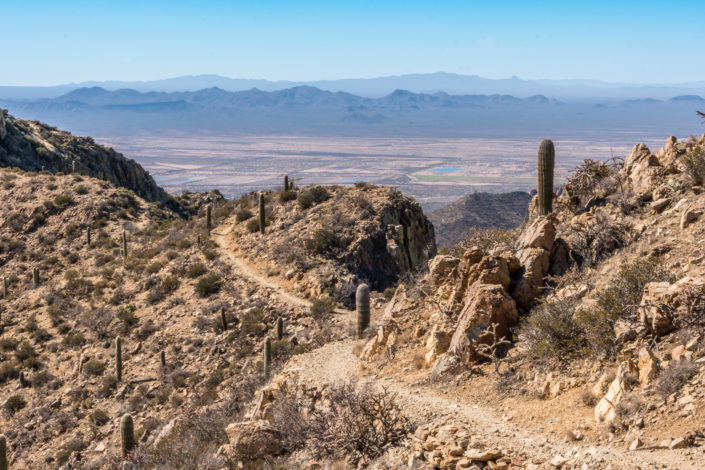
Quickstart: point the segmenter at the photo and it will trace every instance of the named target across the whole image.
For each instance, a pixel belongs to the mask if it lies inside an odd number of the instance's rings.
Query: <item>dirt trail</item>
[[[485,441],[488,447],[503,449],[506,453],[523,455],[548,461],[559,455],[572,460],[590,461],[585,468],[640,469],[701,469],[702,467],[694,457],[681,452],[658,449],[624,450],[621,443],[615,443],[612,447],[596,445],[589,442],[566,442],[564,437],[533,428],[515,426],[511,421],[497,415],[495,411],[474,403],[452,400],[442,396],[442,390],[430,385],[410,384],[392,377],[378,377],[374,375],[366,375],[361,371],[360,362],[353,352],[358,343],[356,339],[346,339],[325,345],[313,351],[293,357],[282,371],[283,375],[295,375],[300,382],[319,385],[347,381],[369,384],[374,387],[385,387],[396,394],[407,412],[420,423],[441,422],[464,428]],[[238,273],[268,289],[281,300],[293,306],[310,308],[311,302],[286,291],[284,287],[254,271],[245,261],[235,255],[227,238],[230,230],[220,227],[218,232],[210,233]],[[336,308],[337,313],[345,314],[351,322],[355,312]]]
[[[236,272],[243,277],[255,282],[256,283],[269,290],[282,301],[291,305],[299,307],[311,308],[312,302],[289,292],[282,286],[275,281],[260,274],[251,268],[246,261],[236,255],[232,248],[232,243],[229,243],[227,236],[231,230],[230,228],[225,228],[221,226],[218,232],[211,232],[212,238],[221,249],[231,263]],[[334,311],[339,314],[350,314],[354,312],[345,309],[337,308]]]

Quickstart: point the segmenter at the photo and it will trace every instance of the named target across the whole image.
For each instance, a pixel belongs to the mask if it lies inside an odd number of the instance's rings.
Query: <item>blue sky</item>
[[[705,34],[701,25],[705,14],[705,2],[699,1],[497,1],[366,1],[348,2],[324,1],[179,1],[145,0],[97,1],[1,0],[0,9],[3,45],[1,56],[0,85],[46,85],[93,80],[149,80],[191,74],[218,74],[235,78],[306,80],[367,77],[441,71],[497,78],[516,76],[527,79],[554,79],[579,78],[638,83],[675,83],[705,80]]]

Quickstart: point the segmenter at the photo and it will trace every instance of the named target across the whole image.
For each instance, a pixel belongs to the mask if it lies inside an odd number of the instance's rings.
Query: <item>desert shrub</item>
[[[66,335],[62,340],[62,345],[69,347],[74,348],[82,346],[85,342],[85,338],[83,332],[71,332]]]
[[[76,194],[80,195],[84,195],[88,193],[89,191],[88,187],[86,185],[81,184],[74,186],[74,188],[73,189]]]
[[[146,299],[152,304],[157,303],[165,299],[167,295],[175,291],[179,285],[179,279],[175,276],[166,276],[161,279],[155,279],[156,283],[151,286],[152,287]]]
[[[138,317],[135,314],[136,306],[133,304],[129,304],[120,307],[117,312],[116,316],[122,323],[124,331],[127,331],[136,325],[139,321]]]
[[[76,238],[80,233],[81,228],[80,225],[74,222],[69,222],[71,223],[66,224],[64,230],[64,234],[66,238]]]
[[[299,193],[297,197],[298,204],[300,208],[305,210],[310,208],[327,200],[330,198],[330,194],[326,188],[317,184],[316,186],[309,187]]]
[[[236,211],[236,219],[239,223],[240,222],[250,219],[254,216],[252,212],[249,208],[242,206]]]
[[[55,196],[52,201],[57,210],[60,212],[64,210],[73,203],[73,199],[70,195],[65,193],[62,193]]]
[[[328,407],[318,408],[311,413],[309,427],[310,442],[315,453],[321,456],[345,456],[354,465],[361,463],[365,464],[381,455],[389,448],[401,444],[413,429],[412,423],[404,413],[394,394],[385,389],[379,391],[368,388],[356,390],[351,383],[331,388],[328,394]]]
[[[11,415],[15,414],[16,412],[25,407],[27,403],[23,396],[19,394],[14,394],[7,399],[4,404],[4,408],[7,413]]]
[[[685,168],[685,175],[693,185],[702,185],[705,180],[705,149],[702,145],[697,145],[682,158],[682,162]]]
[[[191,278],[195,278],[201,276],[207,272],[207,268],[205,264],[201,262],[197,262],[189,265],[186,270],[186,275]]]
[[[105,410],[100,409],[96,409],[91,412],[90,417],[90,422],[96,426],[102,426],[108,422],[110,418],[108,414]]]
[[[17,367],[9,361],[0,362],[0,384],[4,383],[11,379],[17,378],[19,374],[19,371]]]
[[[278,198],[280,203],[285,203],[289,201],[296,200],[298,195],[296,191],[292,190],[284,190],[279,193]]]
[[[99,387],[97,391],[97,397],[104,398],[110,395],[112,391],[116,389],[118,384],[117,377],[113,374],[109,374],[103,378]]]
[[[156,326],[153,321],[153,320],[149,319],[136,331],[135,336],[139,341],[144,341],[150,336],[157,330]]]
[[[661,371],[656,382],[655,387],[656,391],[665,399],[672,394],[680,390],[685,383],[699,371],[698,365],[691,361],[683,360],[671,362],[668,368]]]
[[[215,273],[210,273],[200,278],[195,287],[196,292],[202,297],[207,297],[213,294],[218,292],[221,288],[221,280],[219,275]]]
[[[586,387],[581,393],[580,397],[582,403],[586,406],[590,407],[594,407],[598,402],[598,398],[593,391]]]
[[[83,373],[88,376],[99,376],[103,374],[106,368],[106,363],[96,359],[92,359],[88,361],[83,365]]]
[[[451,250],[452,256],[461,257],[470,248],[477,247],[485,251],[490,251],[496,249],[512,249],[519,234],[519,229],[491,228],[484,228],[471,227],[465,235],[463,240],[454,246]]]
[[[258,334],[262,331],[264,327],[263,322],[264,316],[264,312],[260,307],[255,307],[246,311],[242,317],[242,321],[241,330],[244,334]]]
[[[65,278],[66,282],[65,287],[66,291],[76,296],[86,296],[93,292],[94,287],[91,281],[81,276],[78,271],[72,269],[67,271],[65,274]]]
[[[388,300],[391,300],[393,297],[396,291],[396,288],[392,287],[387,287],[389,288],[384,289],[383,294],[384,298]]]
[[[624,420],[632,418],[644,408],[645,404],[643,399],[638,392],[629,392],[615,405],[615,411],[618,417]]]
[[[15,357],[18,362],[23,362],[29,359],[33,358],[37,356],[37,354],[33,347],[29,342],[25,340],[20,343],[16,348],[14,353]]]
[[[56,454],[56,458],[57,464],[61,466],[66,463],[74,452],[79,452],[86,448],[87,445],[80,439],[72,439],[67,442],[58,450]]]
[[[596,308],[602,310],[607,318],[634,317],[641,299],[645,285],[651,282],[675,282],[675,276],[663,266],[661,257],[650,257],[638,258],[631,262],[621,265],[618,271],[611,281],[609,286],[596,293]]]
[[[335,306],[334,301],[329,297],[323,297],[321,298],[315,299],[312,303],[310,310],[311,316],[318,322],[322,321],[328,318],[329,315],[333,313]]]
[[[527,349],[530,355],[538,359],[564,358],[581,350],[587,345],[583,330],[575,317],[575,312],[578,300],[574,298],[568,298],[541,302],[535,307],[531,311],[521,324],[519,331],[519,338]]]
[[[101,306],[90,311],[84,312],[79,318],[78,323],[92,333],[99,339],[106,339],[110,334],[110,326],[115,316],[115,315],[111,308],[106,306]]]
[[[634,237],[632,228],[628,225],[601,214],[588,219],[584,222],[578,222],[571,225],[570,230],[572,237],[572,249],[579,256],[581,265],[592,266],[611,253],[628,245]]]
[[[259,231],[259,220],[255,218],[252,218],[247,221],[246,228],[249,233],[255,233]]]
[[[678,298],[679,307],[675,313],[675,318],[676,326],[680,328],[695,329],[705,328],[705,293],[700,289],[694,286],[687,286],[679,293]]]
[[[306,249],[314,253],[323,255],[332,253],[337,248],[340,246],[340,237],[333,231],[326,228],[319,228],[314,231],[311,238],[306,239],[305,242]]]
[[[610,178],[615,185],[617,175],[623,166],[623,160],[615,158],[605,161],[599,161],[588,159],[574,169],[568,177],[565,187],[566,191],[575,204],[581,205],[594,196],[603,197],[607,196],[611,191],[610,185],[605,185],[605,182]]]

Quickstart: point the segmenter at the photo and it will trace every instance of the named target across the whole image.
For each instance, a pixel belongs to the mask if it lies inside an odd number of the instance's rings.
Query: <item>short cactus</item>
[[[128,455],[131,450],[135,447],[134,431],[134,427],[133,420],[130,414],[124,414],[120,421],[120,429],[121,437],[122,455],[124,456]]]
[[[227,331],[228,327],[227,319],[226,314],[224,306],[222,309],[221,307],[221,318],[222,328],[224,332]]]
[[[258,200],[259,212],[259,225],[260,233],[263,234],[265,233],[265,209],[264,194],[260,192]]]
[[[271,363],[271,341],[269,337],[267,337],[264,342],[263,355],[264,362],[263,365],[263,371],[265,376],[269,376],[270,369]]]
[[[33,287],[38,287],[40,283],[40,278],[39,269],[38,267],[34,267],[32,271]]]
[[[276,325],[276,334],[277,340],[282,340],[283,336],[283,321],[282,317],[278,317]]]
[[[8,470],[7,447],[7,440],[4,435],[0,434],[0,470]]]
[[[91,245],[91,228],[89,227],[87,227],[86,234],[87,246],[90,247]]]
[[[160,359],[161,365],[162,367],[166,367],[166,362],[165,351],[163,350],[161,350],[160,355]]]
[[[122,255],[123,259],[126,259],[128,254],[127,241],[126,231],[123,230],[122,235]]]
[[[369,287],[365,283],[359,285],[356,292],[357,327],[357,337],[362,338],[365,330],[369,327],[370,321],[370,294]]]
[[[538,211],[539,215],[546,215],[552,212],[553,186],[553,178],[555,159],[555,150],[553,142],[549,139],[543,139],[540,144],[538,152]]]
[[[284,191],[288,191],[289,189],[289,182],[288,175],[285,175],[284,178]]]
[[[27,379],[25,375],[24,371],[20,371],[19,374],[19,382],[21,387],[24,388],[29,387],[30,383]]]
[[[206,208],[206,226],[207,232],[210,236],[210,233],[212,229],[212,204],[208,204]]]
[[[117,382],[122,382],[122,357],[121,350],[122,350],[121,346],[122,342],[119,336],[115,340],[115,352],[116,368],[116,372]]]

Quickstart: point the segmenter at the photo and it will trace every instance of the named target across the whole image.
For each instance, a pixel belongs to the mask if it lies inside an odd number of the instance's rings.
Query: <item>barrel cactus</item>
[[[119,336],[115,340],[115,351],[116,369],[116,373],[117,381],[121,383],[122,377],[122,363],[121,344],[122,342]]]
[[[259,225],[260,233],[263,234],[265,233],[265,209],[264,194],[260,192],[258,200],[259,212]]]
[[[553,142],[549,139],[545,139],[541,141],[538,152],[538,211],[539,215],[546,215],[552,212],[553,186],[553,179],[555,159],[555,150]]]
[[[135,447],[134,431],[134,427],[133,420],[130,414],[124,414],[121,419],[120,422],[121,444],[122,448],[122,455],[125,456]]]
[[[265,376],[269,376],[270,369],[271,363],[271,341],[269,337],[267,337],[264,342],[263,355],[263,361],[264,359],[263,367],[263,371]]]
[[[365,330],[369,327],[370,321],[370,292],[367,284],[362,284],[357,287],[356,296],[357,323],[357,334],[358,338],[362,338]]]

